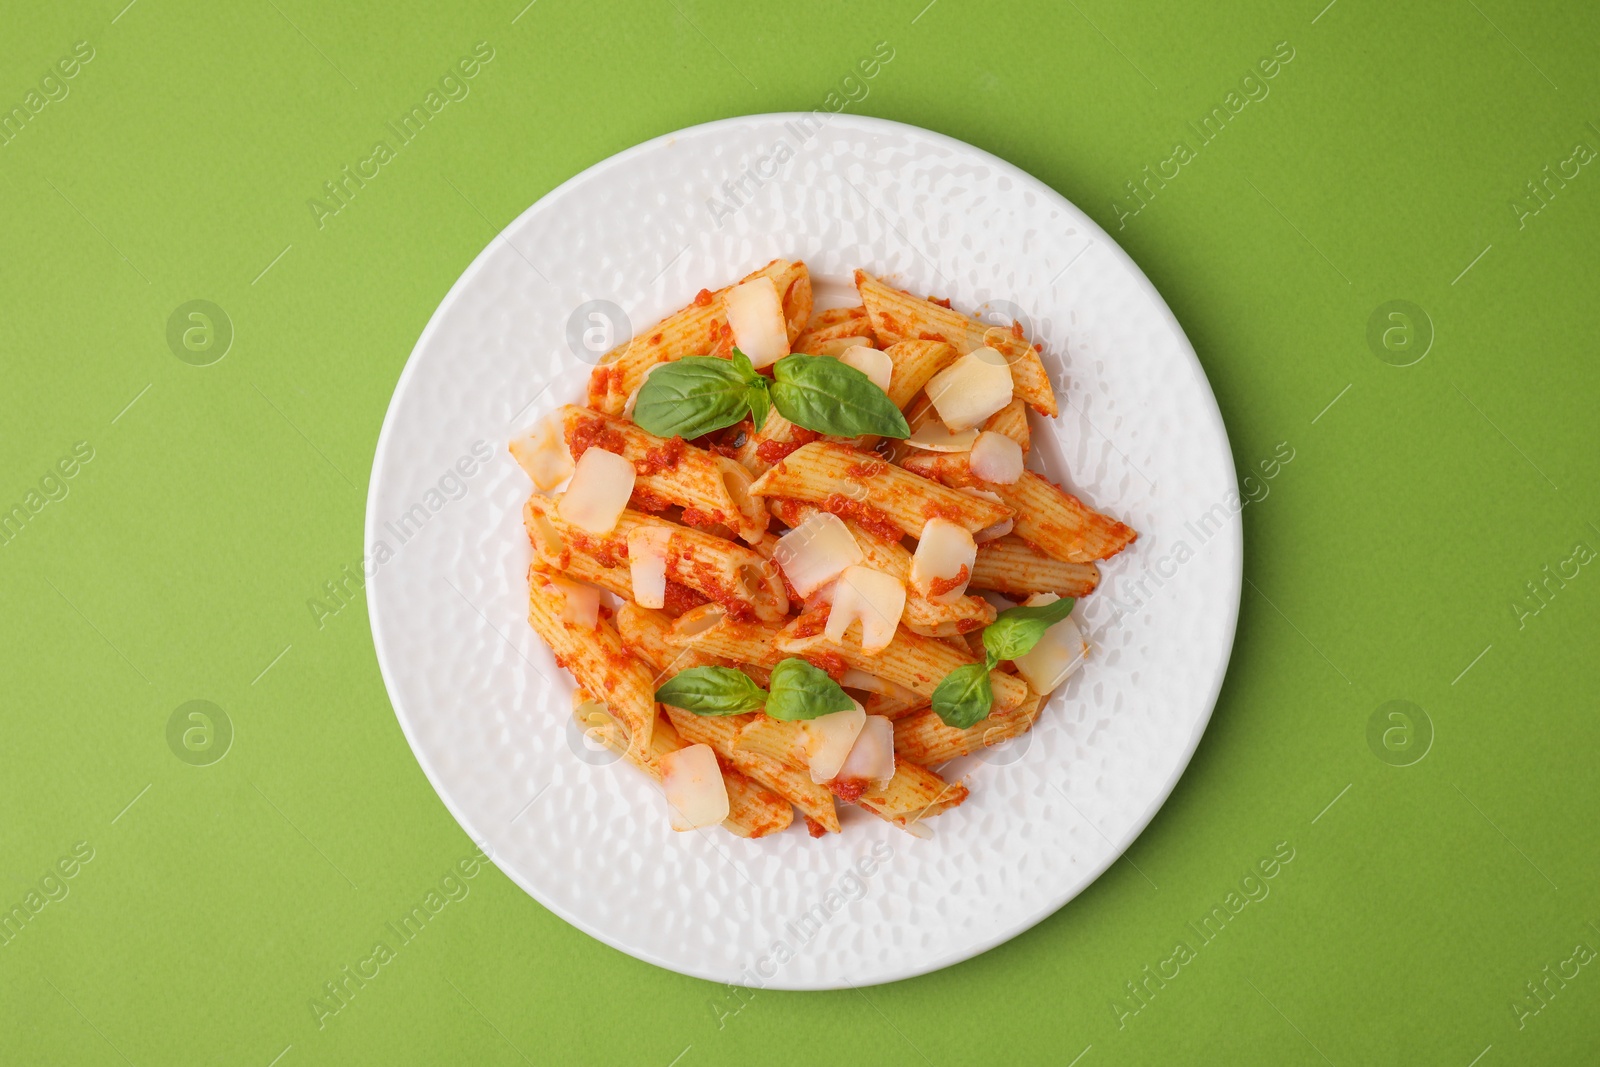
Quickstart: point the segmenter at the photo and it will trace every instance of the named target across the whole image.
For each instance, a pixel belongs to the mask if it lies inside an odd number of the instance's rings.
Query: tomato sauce
[[[575,462],[591,445],[619,455],[624,454],[626,447],[626,436],[610,426],[603,417],[579,418],[569,427],[566,436],[569,450]]]
[[[803,446],[817,440],[822,436],[818,432],[796,426],[792,429],[790,441],[764,440],[757,445],[756,456],[758,460],[769,465],[776,465]]]
[[[865,779],[836,779],[829,783],[830,791],[840,799],[853,804],[857,803],[869,784]]]
[[[898,543],[905,534],[888,515],[879,509],[862,501],[853,500],[842,494],[835,493],[826,498],[821,505],[823,509],[842,518],[852,520],[874,535],[891,542]]]
[[[942,596],[957,588],[962,587],[968,581],[970,574],[970,568],[964,563],[955,576],[948,578],[934,578],[930,581],[927,595],[930,599]]]
[[[647,488],[636,485],[630,499],[629,506],[634,509],[649,512],[660,512],[665,511],[674,506],[673,502]]]
[[[663,612],[676,617],[709,601],[707,597],[679,582],[669,579],[665,586]]]
[[[802,658],[827,674],[836,682],[840,680],[849,668],[848,663],[837,653],[830,651],[808,651],[801,654]]]
[[[649,448],[641,459],[634,462],[637,476],[646,477],[675,469],[685,453],[687,446],[682,437],[675,437],[665,441],[658,447]]]

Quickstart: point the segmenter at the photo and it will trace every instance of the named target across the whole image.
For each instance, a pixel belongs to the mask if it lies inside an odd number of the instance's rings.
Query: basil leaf
[[[780,661],[771,671],[770,694],[766,703],[766,713],[772,718],[786,721],[807,720],[831,713],[851,709],[855,703],[826,672],[802,659],[791,657]]]
[[[768,698],[767,693],[743,672],[731,668],[708,666],[685,669],[655,691],[655,700],[702,716],[718,716],[739,714],[761,708]]]
[[[751,414],[753,426],[756,431],[760,431],[764,424],[770,411],[771,405],[770,395],[765,385],[760,386],[752,385],[747,388],[746,399]],[[766,378],[761,378],[762,383],[766,382]]]
[[[968,729],[990,714],[993,698],[989,674],[990,666],[985,663],[971,663],[953,670],[936,688],[932,696],[932,708],[946,725],[958,729]]]
[[[733,360],[706,356],[691,356],[657,367],[641,387],[632,418],[637,425],[656,436],[692,439],[739,422],[748,408],[748,395],[751,388],[745,373]]]
[[[1050,626],[1065,619],[1070,613],[1075,602],[1073,598],[1062,598],[1048,604],[1031,607],[1014,607],[999,613],[995,622],[985,629],[982,636],[984,646],[992,662],[1014,659],[1031,651]]]
[[[729,361],[745,381],[749,382],[763,377],[754,368],[747,355],[735,345],[732,349]]]
[[[867,434],[904,440],[911,433],[903,415],[880,389],[862,372],[832,357],[793,354],[780,360],[774,365],[775,382],[771,390],[773,404],[784,417],[799,426],[824,434],[850,437]]]

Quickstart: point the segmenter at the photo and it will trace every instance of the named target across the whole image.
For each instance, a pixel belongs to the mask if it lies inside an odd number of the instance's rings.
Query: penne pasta
[[[799,808],[802,813],[825,832],[839,833],[841,829],[833,795],[826,786],[813,782],[806,770],[752,749],[739,748],[736,743],[742,728],[753,721],[777,722],[758,712],[739,716],[703,717],[669,706],[665,712],[682,737],[690,743],[705,743],[742,774]]]
[[[905,408],[922,390],[933,376],[958,359],[960,355],[953,346],[938,340],[901,340],[884,350],[894,364],[888,394],[897,407]]]
[[[910,431],[913,436],[926,425],[937,418],[937,413],[925,392],[917,395],[905,408],[903,413]],[[902,464],[907,456],[924,454],[922,450],[904,440],[894,440],[889,442],[889,457],[892,463]]]
[[[580,687],[574,694],[574,716],[585,733],[628,760],[659,783],[662,777],[661,757],[696,741],[682,739],[669,721],[658,720],[653,733],[648,757],[628,745],[628,730],[609,714],[605,704]],[[729,801],[729,815],[721,825],[737,836],[754,839],[786,829],[793,821],[793,812],[787,800],[738,772],[723,769],[723,782]]]
[[[664,531],[664,566],[667,581],[693,592],[693,603],[674,593],[665,601],[675,607],[674,615],[705,601],[714,601],[735,618],[774,621],[786,618],[790,604],[777,567],[755,551],[722,538],[631,509],[624,510],[612,532],[594,535],[563,521],[553,503],[537,496],[530,498],[525,512],[540,545],[559,546],[551,558],[549,547],[541,549],[541,558],[559,572],[566,572],[576,560],[585,574],[605,569],[605,580],[596,582],[621,597],[634,597],[629,562],[629,535],[643,526]]]
[[[565,618],[566,596],[549,575],[532,566],[529,571],[529,622],[554,653],[557,663],[571,672],[582,687],[600,698],[631,733],[631,744],[648,753],[656,715],[653,679],[648,668],[624,648],[614,624],[600,616],[591,630],[571,623]]]
[[[963,354],[988,346],[1002,353],[1010,366],[1015,393],[1042,415],[1053,417],[1058,414],[1057,402],[1037,346],[1023,337],[1020,325],[1014,323],[1010,329],[989,325],[933,301],[918,298],[885,283],[860,269],[854,272],[858,291],[880,341],[889,345],[908,340],[943,340]]]
[[[720,606],[708,604],[686,613],[676,621],[667,639],[670,644],[735,663],[750,664],[769,670],[786,656],[775,647],[775,641],[784,628],[776,623],[740,622],[728,617]]]
[[[535,492],[524,505],[524,524],[538,564],[543,569],[579,581],[596,585],[620,597],[631,597],[631,581],[627,566],[609,565],[586,553],[573,553],[564,539],[547,517],[553,515],[554,509],[545,497]],[[690,590],[681,589],[690,599],[688,604],[679,606],[679,612],[704,600]]]
[[[928,705],[928,700],[914,691],[873,674],[856,668],[849,668],[839,680],[841,687],[856,697],[868,714],[880,715],[894,721]]]
[[[926,768],[896,755],[894,776],[881,786],[862,780],[835,779],[827,784],[832,794],[904,829],[911,823],[957,806],[966,799],[969,790],[961,783],[948,783]],[[806,757],[806,733],[800,722],[782,722],[757,715],[739,730],[735,748],[799,768],[804,766]]]
[[[996,614],[995,608],[978,596],[964,596],[949,604],[935,603],[908,583],[912,553],[897,542],[879,536],[848,518],[845,523],[864,555],[864,565],[887,574],[906,584],[906,603],[900,624],[916,633],[926,636],[941,637],[956,635],[979,629],[993,622]],[[813,505],[785,498],[771,500],[771,511],[780,521],[793,528],[820,509]]]
[[[821,439],[821,434],[795,425],[775,411],[770,411],[760,430],[749,430],[735,452],[735,458],[757,479],[774,465],[805,444]]]
[[[825,442],[813,442],[795,451],[757,479],[748,492],[757,497],[786,497],[820,505],[825,510],[855,522],[886,540],[897,541],[901,535],[919,536],[929,518],[945,518],[975,533],[1010,516],[1011,508],[949,489],[937,482],[891,464],[876,455]]]
[[[1027,416],[1027,406],[1021,398],[1016,398],[1012,402],[988,419],[982,426],[982,430],[1000,433],[1010,438],[1020,446],[1024,453],[1029,451],[1031,444],[1031,431]]]
[[[819,658],[868,672],[930,698],[940,682],[952,671],[979,659],[942,639],[925,637],[901,628],[887,647],[876,654],[865,654],[860,647],[858,624],[852,625],[843,642],[831,642],[823,633],[827,612],[819,610],[802,615],[789,624],[773,643],[781,655],[803,655],[814,663]],[[997,670],[990,673],[995,709],[1006,710],[1020,706],[1027,697],[1027,684],[1017,677]]]
[[[666,678],[683,670],[705,666],[734,666],[731,662],[693,649],[672,644],[669,640],[674,619],[663,612],[640,607],[633,603],[623,603],[616,612],[616,624],[622,644],[655,672],[654,684],[658,689]]]
[[[946,781],[929,767],[1017,736],[1034,726],[1045,700],[1026,679],[1056,680],[1055,658],[1072,643],[1045,644],[1027,627],[1007,631],[1008,653],[1030,671],[988,670],[990,707],[974,707],[971,686],[945,680],[982,681],[985,630],[999,621],[995,595],[1085,597],[1099,584],[1097,565],[1134,541],[1136,532],[1029,470],[1008,485],[980,481],[970,469],[973,448],[990,476],[1011,477],[1019,468],[1015,448],[982,434],[1002,434],[1027,454],[1032,442],[1029,408],[1052,417],[1058,405],[1040,354],[1018,325],[995,327],[856,271],[860,306],[816,311],[806,264],[777,258],[732,286],[700,292],[691,304],[612,350],[590,376],[587,407],[567,405],[509,446],[536,489],[522,510],[530,545],[529,622],[579,684],[574,713],[584,729],[662,783],[676,831],[721,824],[737,836],[756,839],[788,828],[799,810],[812,837],[841,832],[840,799],[921,837],[920,821],[965,802],[967,784]],[[847,700],[866,712],[865,729],[856,711],[810,728],[804,723]],[[751,364],[675,363],[688,356],[730,357],[736,340]],[[878,388],[818,356],[844,358],[855,346],[876,349],[848,359]],[[988,356],[962,358],[986,346],[1004,355],[1006,371]],[[940,715],[962,722],[987,711],[969,730],[947,726]],[[897,408],[918,443],[898,439]],[[664,375],[642,404],[640,387],[655,372]],[[563,473],[571,482],[559,496],[549,496]],[[658,703],[657,691],[695,710]],[[927,395],[937,375],[940,407]],[[812,766],[834,779],[813,782]],[[811,425],[858,434],[837,437]]]
[[[559,410],[564,436],[574,462],[592,445],[621,456],[634,465],[636,477],[632,503],[640,511],[661,511],[672,505],[683,506],[685,523],[696,527],[719,523],[732,528],[748,543],[759,538],[769,522],[765,504],[750,497],[751,474],[734,460],[687,444],[678,438],[663,439],[650,434],[629,422],[570,405]]]
[[[550,500],[535,493],[524,506],[524,523],[536,556],[546,571],[599,586],[625,600],[633,596],[630,568],[624,559],[608,555],[575,550],[562,531],[570,528],[560,521]],[[665,583],[663,610],[674,616],[708,601],[708,597],[670,578]],[[580,532],[584,544],[596,541],[595,536]]]
[[[724,766],[722,770],[724,784],[729,800],[729,817],[721,824],[737,836],[755,840],[786,829],[793,823],[794,811],[788,800],[742,773]]]
[[[910,831],[916,823],[959,806],[969,795],[969,789],[961,781],[947,782],[931,770],[902,758],[897,754],[895,761],[896,772],[892,779],[882,786],[868,785],[853,801],[864,809],[902,829]]]
[[[968,469],[968,453],[922,454],[906,458],[906,468],[954,487],[977,487],[997,494],[1015,513],[1014,533],[1059,561],[1084,563],[1110,558],[1135,540],[1138,534],[1126,524],[1089,509],[1075,496],[1032,471],[1025,471],[1015,484],[981,483]]]
[[[712,292],[703,289],[692,303],[607,353],[591,373],[587,401],[593,409],[608,415],[622,415],[630,395],[639,387],[652,367],[691,355],[712,355],[726,357],[731,353],[732,337],[723,300],[731,286]],[[740,280],[744,282],[762,276],[772,278],[780,297],[791,343],[811,317],[813,301],[809,274],[804,263],[775,260]]]
[[[877,341],[872,329],[870,316],[863,305],[816,312],[799,335],[792,340],[791,351],[810,354],[839,355],[847,343],[876,347]],[[830,352],[829,348],[840,348]]]
[[[763,715],[753,717],[741,723],[735,742],[736,748],[773,760],[801,767],[806,765],[805,736],[801,722],[776,720]]]
[[[915,763],[931,766],[998,744],[1027,732],[1036,723],[1044,698],[1030,690],[1027,698],[1019,707],[1006,711],[996,711],[966,731],[948,726],[931,710],[918,711],[895,722],[895,749],[898,754]]]
[[[1099,570],[1093,562],[1077,563],[1065,562],[1051,558],[1017,536],[1007,536],[978,545],[970,587],[995,591],[1017,598],[1024,598],[1035,593],[1052,592],[1062,597],[1083,597],[1093,592],[1099,582]]]

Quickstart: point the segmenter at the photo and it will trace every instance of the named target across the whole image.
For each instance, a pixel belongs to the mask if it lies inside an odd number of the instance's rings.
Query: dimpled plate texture
[[[1225,431],[1212,393],[1181,329],[1144,275],[1100,228],[1052,190],[1003,161],[944,136],[887,121],[844,116],[772,115],[725,120],[655,139],[592,167],[531,206],[480,254],[437,309],[402,373],[379,439],[366,514],[370,618],[381,669],[401,726],[431,783],[462,826],[534,899],[589,934],[641,959],[696,977],[768,988],[838,988],[910,977],[968,958],[1020,933],[1061,907],[1118,857],[1157,811],[1191,757],[1217,696],[1232,644],[1243,568],[1236,483]],[[827,303],[847,302],[855,267],[1026,327],[1042,344],[1063,412],[1055,421],[1035,417],[1032,465],[1141,532],[1137,543],[1103,568],[1102,588],[1077,608],[1093,647],[1090,660],[1050,702],[1031,734],[943,769],[971,786],[967,803],[924,824],[933,835],[924,841],[843,805],[846,832],[812,841],[801,826],[756,842],[715,830],[672,833],[657,785],[584,740],[570,716],[573,684],[526,622],[525,574],[531,554],[519,517],[530,483],[505,451],[510,436],[562,402],[579,402],[596,352],[776,257],[804,259]]]

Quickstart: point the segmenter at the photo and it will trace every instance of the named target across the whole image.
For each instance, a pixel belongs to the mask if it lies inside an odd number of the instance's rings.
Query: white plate
[[[1011,938],[1061,907],[1115,860],[1154,815],[1188,762],[1210,715],[1231,649],[1240,594],[1242,549],[1232,457],[1214,398],[1186,337],[1146,277],[1091,219],[1040,182],[997,158],[938,134],[878,119],[780,114],[724,120],[655,139],[594,166],[547,195],[511,224],[465,271],[425,329],[397,385],[377,447],[366,520],[369,611],[379,662],[400,723],[423,769],[458,822],[536,900],[585,932],[638,958],[693,976],[766,988],[817,989],[886,982],[949,966]],[[601,329],[608,301],[643,330],[705,288],[725,284],[776,257],[805,259],[824,296],[839,304],[858,265],[908,288],[1022,320],[1043,344],[1063,416],[1035,422],[1034,455],[1048,474],[1141,532],[1138,542],[1105,567],[1102,589],[1079,606],[1094,648],[1089,664],[1053,698],[1031,734],[946,773],[968,773],[970,800],[928,823],[934,838],[921,841],[853,809],[843,834],[812,841],[800,826],[755,843],[718,832],[673,834],[657,787],[631,767],[590,749],[571,723],[571,682],[526,623],[525,574],[530,555],[519,517],[530,484],[504,450],[511,433],[560,403],[578,401],[596,351],[624,339]]]

